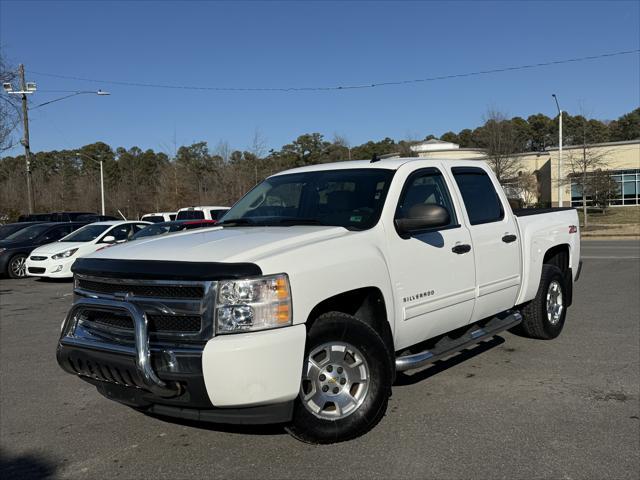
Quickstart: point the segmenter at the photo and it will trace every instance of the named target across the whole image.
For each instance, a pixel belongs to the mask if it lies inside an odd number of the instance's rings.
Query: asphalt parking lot
[[[583,248],[584,267],[562,336],[554,341],[532,341],[508,333],[403,379],[395,386],[386,417],[372,432],[357,440],[331,446],[311,446],[294,441],[279,427],[230,427],[174,422],[149,417],[102,398],[91,385],[62,372],[55,362],[55,346],[61,321],[71,301],[71,284],[34,280],[0,280],[0,474],[1,478],[355,478],[544,478],[565,479],[638,478],[640,449],[639,389],[640,379],[640,241],[584,241]]]

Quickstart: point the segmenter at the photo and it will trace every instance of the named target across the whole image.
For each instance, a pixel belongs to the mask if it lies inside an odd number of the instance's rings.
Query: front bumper
[[[76,258],[71,258],[56,260],[49,259],[42,261],[34,261],[29,257],[26,262],[27,272],[29,276],[50,278],[73,278],[73,273],[71,272],[71,268]]]
[[[64,323],[57,351],[57,361],[63,369],[95,385],[100,393],[113,400],[154,414],[225,423],[276,423],[290,421],[293,402],[299,392],[306,335],[305,325],[290,326],[274,330],[214,337],[202,344],[182,345],[156,342],[150,345],[147,315],[136,303],[100,298],[78,298]],[[83,309],[99,308],[125,311],[134,321],[134,342],[117,342],[85,329],[78,319]]]

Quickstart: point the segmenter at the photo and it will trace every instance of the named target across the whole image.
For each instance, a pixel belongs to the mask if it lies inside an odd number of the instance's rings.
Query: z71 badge
[[[405,303],[417,300],[423,298],[432,296],[435,294],[435,290],[428,290],[430,291],[421,292],[414,295],[406,296],[408,297],[403,297],[403,302]]]

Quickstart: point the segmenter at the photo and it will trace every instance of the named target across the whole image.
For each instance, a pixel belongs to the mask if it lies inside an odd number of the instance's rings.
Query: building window
[[[640,169],[630,169],[628,170],[621,170],[611,171],[611,176],[618,185],[617,195],[609,201],[612,206],[640,205]],[[582,206],[582,195],[581,186],[575,183],[571,183],[571,206],[578,207]],[[587,207],[592,205],[592,199],[587,195],[586,200]]]

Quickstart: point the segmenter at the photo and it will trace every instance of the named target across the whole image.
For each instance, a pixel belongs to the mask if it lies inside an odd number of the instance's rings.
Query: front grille
[[[204,297],[204,290],[203,286],[195,285],[187,285],[183,286],[177,285],[154,285],[111,283],[98,282],[82,278],[77,280],[77,286],[84,290],[107,294],[124,293],[129,293],[135,296],[165,298],[179,298],[198,299]]]
[[[37,267],[29,267],[28,269],[29,273],[37,274],[41,274],[45,273],[46,269],[45,268]]]
[[[147,314],[147,318],[149,323],[149,331],[152,333],[198,333],[201,329],[201,317],[196,315],[175,315],[153,314]],[[115,328],[131,330],[134,328],[133,321],[129,315],[116,313],[117,312],[95,310],[83,312],[83,321],[89,322],[95,324]]]
[[[42,261],[47,259],[49,257],[43,256],[32,256],[31,255],[30,260],[35,261]]]

